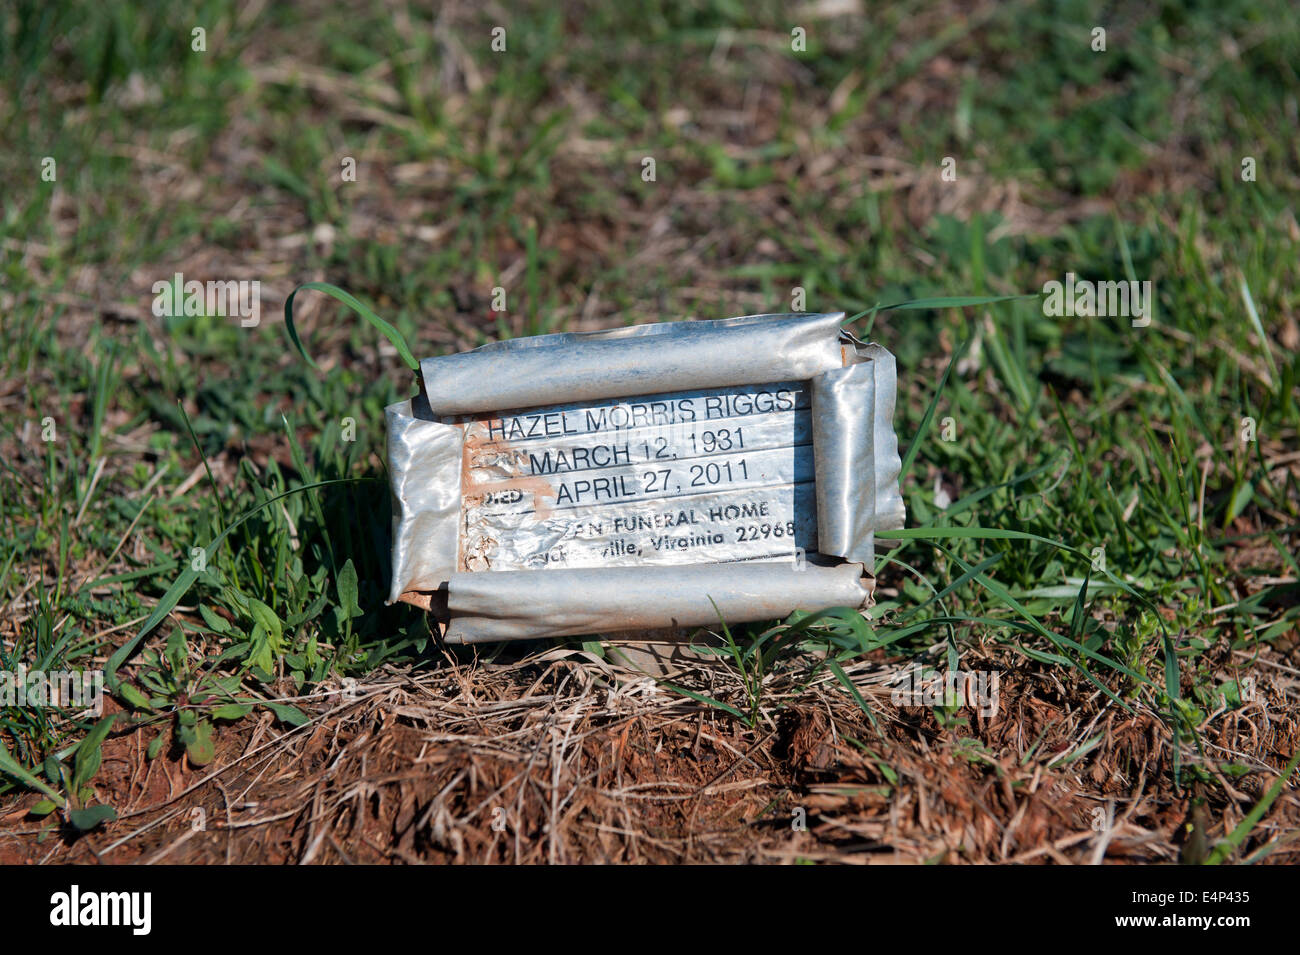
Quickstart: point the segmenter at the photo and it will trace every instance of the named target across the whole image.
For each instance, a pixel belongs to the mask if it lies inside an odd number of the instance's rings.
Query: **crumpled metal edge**
[[[796,610],[840,606],[861,607],[869,600],[871,589],[863,580],[860,564],[844,563],[833,566],[767,561],[763,562],[585,569],[551,569],[534,571],[464,572],[453,575],[448,591],[449,624],[444,638],[451,644],[632,630],[704,626],[783,618]]]
[[[852,360],[850,350],[841,343],[840,326],[845,314],[841,313],[748,316],[723,320],[662,323],[587,333],[565,333],[497,342],[464,353],[421,360],[420,367],[429,407],[438,416],[504,411],[553,404],[559,399],[567,403],[788,380],[803,380]]]
[[[386,407],[387,453],[392,495],[392,565],[389,603],[402,599],[407,592],[430,592],[444,587],[456,570],[461,509],[463,427],[434,421],[421,396]]]
[[[818,515],[818,552],[861,563],[870,571],[874,571],[874,531],[903,527],[906,513],[899,489],[901,465],[893,422],[896,394],[895,358],[881,346],[872,344],[857,347],[858,363],[825,372],[811,379],[813,441]]]

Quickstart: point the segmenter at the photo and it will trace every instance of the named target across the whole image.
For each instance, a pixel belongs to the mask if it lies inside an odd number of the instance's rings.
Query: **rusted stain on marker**
[[[501,458],[516,459],[522,452],[503,439],[495,440],[483,436],[482,431],[486,427],[488,434],[500,428],[501,418],[488,417],[466,421],[462,458],[462,520],[458,543],[458,565],[462,571],[490,570],[499,546],[497,537],[489,525],[481,520],[482,508],[494,502],[522,501],[525,495],[530,496],[538,520],[546,520],[550,515],[550,503],[556,496],[556,489],[544,478],[527,476],[482,480],[476,473],[501,469]]]

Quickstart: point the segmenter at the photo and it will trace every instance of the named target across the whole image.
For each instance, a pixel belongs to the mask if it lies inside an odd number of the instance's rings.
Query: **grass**
[[[1091,52],[1088,3],[880,5],[863,18],[783,14],[779,4],[521,5],[507,19],[507,53],[490,50],[491,15],[455,5],[437,18],[417,6],[303,5],[18,3],[0,13],[0,398],[7,413],[0,445],[0,669],[106,667],[123,722],[146,726],[152,750],[210,759],[212,729],[266,714],[294,726],[314,692],[395,662],[436,668],[442,657],[423,614],[386,606],[388,502],[382,459],[382,407],[409,394],[408,358],[322,295],[298,298],[299,325],[320,371],[297,359],[278,320],[278,306],[299,283],[329,281],[374,307],[418,357],[551,330],[786,310],[797,287],[813,310],[843,309],[898,356],[909,530],[886,536],[877,606],[864,632],[791,621],[728,630],[738,680],[731,696],[701,694],[754,726],[770,714],[764,678],[815,644],[842,690],[872,711],[842,668],[875,653],[962,661],[987,643],[1076,675],[1119,705],[1158,712],[1177,736],[1175,785],[1215,785],[1225,762],[1202,745],[1218,714],[1242,709],[1245,659],[1296,645],[1299,326],[1296,111],[1300,36],[1285,3],[1159,3],[1107,15],[1107,53]],[[10,788],[33,776],[79,806],[94,802],[94,718],[73,712],[6,706],[0,714]],[[264,317],[255,329],[218,316],[153,317],[150,287],[180,270],[190,279],[260,279]],[[1047,316],[1033,293],[1071,271],[1082,279],[1151,280],[1155,321]],[[793,25],[807,29],[807,51],[790,51]],[[944,296],[988,296],[984,303],[954,307]],[[947,156],[956,158],[957,182],[939,177]],[[656,180],[642,179],[643,157],[656,158]],[[1279,770],[1292,754],[1255,754]]]

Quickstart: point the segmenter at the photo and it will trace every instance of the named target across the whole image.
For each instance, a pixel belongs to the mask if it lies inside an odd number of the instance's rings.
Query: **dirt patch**
[[[769,677],[755,726],[582,651],[556,648],[505,664],[450,660],[430,671],[380,674],[359,688],[338,691],[318,704],[308,725],[289,730],[264,717],[218,730],[215,762],[201,770],[170,754],[147,760],[149,733],[127,731],[107,741],[97,791],[120,811],[120,820],[80,837],[53,830],[40,842],[29,795],[0,810],[0,862],[336,863],[795,862],[1175,862],[1226,835],[1263,795],[1300,741],[1296,702],[1274,678],[1282,661],[1256,666],[1257,699],[1207,718],[1205,752],[1186,746],[1181,756],[1201,780],[1174,790],[1169,726],[1136,698],[1129,713],[1099,692],[1061,682],[1069,678],[1000,647],[964,663],[999,676],[997,713],[895,705],[896,668],[883,659],[855,664],[848,672],[874,713],[869,719],[834,679],[793,666]],[[1300,799],[1289,787],[1242,846],[1245,856],[1271,843],[1267,861],[1296,862]],[[673,680],[734,704],[743,703],[730,670],[698,664]]]

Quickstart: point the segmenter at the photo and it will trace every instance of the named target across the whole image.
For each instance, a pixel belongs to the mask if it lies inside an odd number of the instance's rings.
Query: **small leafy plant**
[[[29,810],[33,816],[46,817],[58,810],[66,823],[78,831],[89,831],[101,823],[117,819],[116,810],[110,805],[98,803],[91,782],[102,763],[102,745],[119,716],[113,714],[101,718],[73,750],[71,767],[55,756],[47,757],[42,767],[43,779],[25,769],[14,760],[8,750],[0,742],[0,770],[46,796]]]

